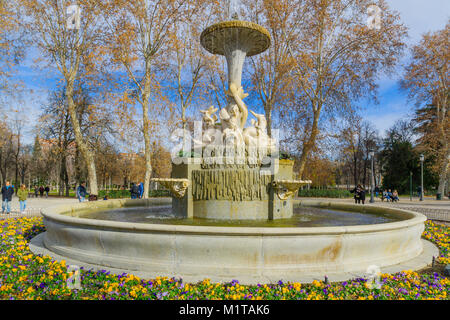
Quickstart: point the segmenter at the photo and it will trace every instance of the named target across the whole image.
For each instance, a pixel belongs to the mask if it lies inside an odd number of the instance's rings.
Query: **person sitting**
[[[397,190],[393,190],[395,191],[392,193],[392,202],[395,202],[393,201],[398,202],[399,200],[398,194]]]
[[[389,189],[388,192],[388,201],[392,201],[390,202],[394,201],[391,199],[393,199],[393,195],[391,189]]]
[[[386,189],[385,189],[382,194],[382,196],[381,200],[384,201],[385,198],[388,202],[390,200],[389,195]]]

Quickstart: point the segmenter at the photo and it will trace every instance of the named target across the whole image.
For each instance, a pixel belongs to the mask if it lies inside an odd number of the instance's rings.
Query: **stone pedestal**
[[[279,198],[275,189],[274,188],[270,188],[269,214],[268,217],[269,220],[289,218],[293,216],[293,209],[292,198],[285,200]],[[290,160],[278,160],[278,172],[274,176],[274,180],[293,180],[293,169],[294,161]]]
[[[192,195],[192,183],[190,183],[185,193],[184,197],[180,198],[174,197],[172,199],[172,211],[180,218],[194,218],[194,205]],[[174,165],[172,167],[172,171],[171,178],[185,178],[192,182],[192,171],[201,169],[199,164],[187,163],[188,164],[182,163],[184,164]]]
[[[282,200],[272,185],[273,181],[286,180],[292,180],[293,170],[293,160],[274,160],[273,171],[261,170],[261,167],[251,167],[244,165],[219,166],[215,168],[202,168],[200,164],[186,163],[188,164],[172,165],[172,178],[182,178],[187,179],[191,182],[183,198],[173,198],[173,210],[178,217],[229,220],[266,220],[290,218],[293,213],[292,197]]]

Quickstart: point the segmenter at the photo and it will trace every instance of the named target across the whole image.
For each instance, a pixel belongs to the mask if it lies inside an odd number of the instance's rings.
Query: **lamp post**
[[[371,194],[370,203],[374,203],[374,151],[370,151],[369,156],[370,154],[371,160]]]
[[[423,201],[423,195],[424,191],[423,184],[423,169],[424,155],[422,154],[420,155],[421,169],[421,188],[420,201]]]
[[[412,171],[410,171],[410,201],[412,201],[412,175],[413,175]]]

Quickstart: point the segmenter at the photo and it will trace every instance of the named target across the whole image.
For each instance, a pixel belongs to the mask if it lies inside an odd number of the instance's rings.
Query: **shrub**
[[[99,193],[98,198],[101,199],[107,194],[109,199],[130,198],[131,195],[129,190],[100,190]],[[168,190],[150,190],[149,193],[149,197],[169,197],[170,195],[170,191]]]

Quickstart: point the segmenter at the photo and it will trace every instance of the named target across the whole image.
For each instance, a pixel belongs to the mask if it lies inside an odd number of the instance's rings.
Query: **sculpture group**
[[[264,114],[258,114],[250,110],[250,112],[256,119],[252,119],[250,127],[244,128],[247,122],[249,111],[243,100],[249,95],[244,92],[243,88],[231,82],[227,93],[228,103],[226,107],[219,111],[219,117],[215,114],[219,109],[212,106],[206,110],[199,111],[203,114],[203,135],[202,139],[203,155],[204,158],[217,157],[245,158],[249,159],[249,164],[253,161],[260,163],[263,157],[276,152],[276,141],[267,135],[267,122]]]

